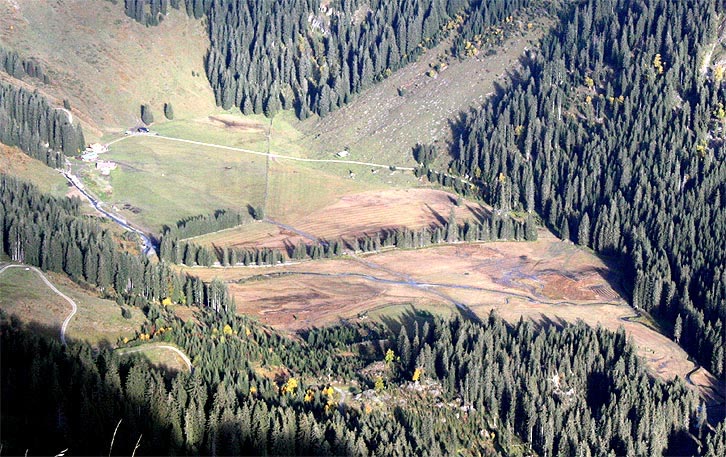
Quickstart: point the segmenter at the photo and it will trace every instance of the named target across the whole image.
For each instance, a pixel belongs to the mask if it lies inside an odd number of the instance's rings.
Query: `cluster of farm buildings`
[[[81,159],[85,162],[95,162],[97,171],[98,169],[102,175],[107,176],[109,175],[111,171],[117,168],[117,163],[110,161],[99,160],[99,155],[108,152],[108,146],[97,143],[95,143],[88,146],[85,151],[81,156]]]

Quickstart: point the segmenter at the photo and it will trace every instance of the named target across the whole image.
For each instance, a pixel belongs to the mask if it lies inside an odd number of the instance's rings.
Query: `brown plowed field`
[[[455,206],[456,196],[446,191],[424,188],[402,189],[379,190],[345,195],[333,203],[315,211],[278,217],[279,222],[291,225],[297,230],[323,240],[345,239],[349,242],[365,235],[398,228],[420,229],[424,227],[442,226],[447,222],[452,208],[454,208],[457,222],[462,223],[466,220],[480,220],[489,214],[489,209],[478,203],[465,201],[459,206]],[[287,246],[311,241],[302,236],[269,223],[258,222],[244,225],[232,229],[195,238],[196,243],[221,247],[265,247],[282,249]]]

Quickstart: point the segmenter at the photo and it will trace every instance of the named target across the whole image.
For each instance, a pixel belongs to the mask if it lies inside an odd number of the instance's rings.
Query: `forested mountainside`
[[[706,47],[716,35],[717,17],[725,12],[722,1],[673,2],[664,0],[630,1],[588,0],[565,10],[560,26],[544,40],[540,53],[532,53],[517,79],[499,98],[467,116],[461,128],[452,169],[479,180],[484,198],[504,209],[535,210],[562,236],[606,254],[620,254],[627,260],[627,275],[631,278],[633,306],[651,311],[673,326],[673,335],[700,362],[718,376],[724,377],[724,325],[726,321],[726,154],[723,104],[726,100],[725,81],[701,70]]]
[[[672,326],[674,337],[717,376],[725,375],[724,326],[726,319],[726,219],[722,195],[726,189],[726,164],[724,160],[724,127],[726,90],[722,80],[701,71],[706,46],[716,34],[717,15],[723,12],[723,3],[711,0],[691,2],[592,0],[564,7],[559,27],[544,40],[540,53],[532,53],[517,79],[499,98],[466,117],[455,145],[453,169],[480,182],[483,198],[503,209],[536,210],[560,235],[604,253],[625,256],[635,306],[654,312]],[[482,25],[498,21],[532,2],[385,2],[361,9],[364,2],[331,3],[331,16],[321,16],[318,2],[216,2],[186,2],[187,12],[208,14],[212,44],[207,65],[208,76],[222,107],[238,106],[245,112],[273,113],[279,108],[295,108],[301,118],[312,112],[324,115],[378,79],[416,57],[424,44],[435,43],[457,14],[465,16],[462,35],[482,30]],[[314,24],[318,34],[309,33]]]
[[[36,91],[32,91],[0,81],[0,141],[5,144],[19,147],[31,156],[54,168],[61,168],[65,160],[64,154],[72,155],[77,153],[85,148],[85,141],[80,124],[72,124],[67,111],[59,108],[52,107],[43,96]]]
[[[233,309],[234,305],[224,285],[218,282],[206,285],[196,278],[178,274],[165,263],[154,263],[145,256],[126,252],[121,249],[110,231],[101,227],[95,218],[81,215],[79,199],[57,198],[43,195],[32,185],[0,173],[0,249],[13,260],[37,266],[45,270],[65,273],[75,281],[96,286],[103,295],[131,304],[143,307],[147,302],[158,302],[166,297],[175,302],[207,306],[217,309]]]
[[[673,336],[717,376],[724,377],[724,323],[726,319],[726,218],[722,196],[726,190],[726,165],[724,161],[724,80],[702,70],[704,50],[714,36],[723,5],[713,0],[675,3],[663,0],[631,1],[591,0],[563,7],[560,25],[543,40],[541,51],[531,53],[518,78],[495,99],[467,116],[460,127],[451,169],[478,182],[483,197],[503,210],[518,209],[538,212],[560,235],[607,254],[618,253],[626,258],[634,306],[655,312],[673,327]],[[489,11],[468,2],[388,2],[369,9],[361,2],[331,3],[323,16],[318,2],[253,2],[217,0],[209,2],[126,2],[126,11],[163,12],[169,6],[183,8],[196,17],[206,15],[212,40],[207,69],[219,103],[228,107],[232,101],[244,111],[296,106],[299,116],[308,110],[322,113],[338,103],[320,103],[324,93],[341,100],[372,83],[386,69],[392,70],[414,58],[421,42],[435,42],[452,18],[461,13],[473,31],[484,23],[497,20],[528,3],[494,2]],[[75,150],[79,136],[58,112],[20,90],[3,85],[2,115],[11,119],[3,130],[4,141],[21,145],[49,163],[58,163],[58,154],[48,156],[44,144],[55,150]],[[37,136],[29,125],[39,119]]]
[[[318,0],[264,1],[253,0],[173,1],[169,4],[163,0],[131,0],[126,2],[126,14],[141,22],[156,24],[169,6],[186,9],[187,13],[198,18],[206,13],[211,43],[206,65],[207,76],[215,93],[217,104],[226,109],[237,105],[245,114],[260,113],[271,115],[281,109],[294,109],[299,118],[307,118],[312,113],[323,116],[350,101],[352,97],[418,57],[426,49],[435,45],[452,29],[457,28],[463,37],[472,37],[482,33],[486,27],[503,21],[517,10],[540,2],[529,0],[507,0],[485,1],[453,0],[335,1],[323,6]]]
[[[141,358],[110,349],[116,342],[95,346],[72,340],[67,346],[0,313],[3,449],[7,454],[40,453],[151,455],[167,454],[474,455],[639,455],[684,454],[725,455],[724,421],[713,429],[706,424],[706,407],[680,377],[666,382],[651,377],[624,332],[551,322],[507,324],[495,314],[481,320],[456,304],[463,315],[444,320],[421,312],[382,324],[354,324],[310,330],[291,337],[238,314],[226,283],[216,279],[207,284],[168,263],[210,264],[216,254],[222,263],[277,263],[280,253],[210,253],[182,240],[213,227],[226,228],[241,221],[233,212],[184,220],[163,234],[158,260],[122,249],[115,233],[81,212],[79,200],[46,196],[30,184],[0,173],[0,252],[13,260],[64,274],[98,294],[143,309],[148,321],[137,333],[137,340],[172,343],[192,358],[192,372],[163,373]],[[725,5],[717,0],[586,0],[575,2],[428,0],[337,0],[321,6],[318,0],[126,0],[119,7],[136,20],[153,27],[170,7],[185,9],[190,16],[206,21],[211,41],[206,71],[219,105],[272,116],[278,109],[294,109],[298,117],[327,114],[444,38],[453,26],[459,34],[452,49],[523,8],[550,8],[560,14],[560,23],[523,62],[518,74],[492,98],[457,124],[450,172],[494,206],[493,219],[460,228],[450,221],[437,232],[393,232],[391,243],[407,247],[439,240],[531,238],[535,213],[564,238],[624,260],[633,306],[654,312],[693,357],[723,380],[726,303],[725,119],[726,84],[703,64],[704,50],[714,36]],[[84,146],[83,132],[64,111],[31,90],[0,81],[0,139],[57,168]],[[12,75],[40,80],[42,73],[30,60],[2,50],[3,69]],[[433,148],[422,145],[415,153],[426,155],[416,176],[436,176]],[[166,303],[194,305],[193,316],[182,320]],[[385,239],[369,237],[358,247],[375,250]],[[297,256],[335,255],[334,243],[323,252],[298,251]]]
[[[101,347],[95,354],[88,344],[74,342],[67,348],[2,317],[2,347],[3,408],[7,416],[6,430],[17,432],[8,437],[5,453],[18,454],[30,446],[35,453],[53,454],[65,448],[74,454],[107,454],[113,436],[113,454],[161,455],[174,454],[237,455],[451,455],[465,448],[474,454],[575,454],[658,455],[664,452],[695,452],[695,442],[682,436],[704,436],[703,453],[715,456],[717,439],[706,433],[703,410],[681,380],[667,383],[651,380],[624,335],[582,325],[537,330],[525,321],[511,327],[494,315],[482,322],[434,319],[413,323],[396,338],[383,326],[344,327],[310,331],[302,341],[291,340],[240,316],[203,312],[196,321],[184,323],[161,310],[150,331],[164,327],[163,338],[185,349],[196,362],[193,373],[177,373],[171,380],[145,362]],[[331,381],[357,384],[363,392],[353,408],[338,403]],[[378,360],[375,373],[362,368]],[[38,442],[34,431],[43,429],[45,438]],[[677,439],[683,447],[668,449]]]

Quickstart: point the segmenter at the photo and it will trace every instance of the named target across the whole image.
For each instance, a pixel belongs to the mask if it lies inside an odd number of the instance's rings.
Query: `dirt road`
[[[58,290],[47,278],[44,273],[35,267],[17,264],[12,264],[4,266],[0,270],[0,275],[6,270],[10,268],[25,268],[23,269],[34,271],[51,290],[64,299],[70,304],[72,308],[71,311],[62,323],[60,333],[60,338],[63,345],[66,345],[66,330],[71,320],[77,311],[77,305],[73,300]]]

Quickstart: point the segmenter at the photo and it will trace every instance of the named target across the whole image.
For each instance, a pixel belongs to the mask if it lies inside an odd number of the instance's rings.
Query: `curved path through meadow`
[[[182,359],[184,363],[191,372],[192,370],[192,363],[188,356],[182,351],[176,347],[171,345],[158,343],[151,343],[127,349],[123,349],[119,352],[123,355],[140,352],[147,350],[156,348],[170,350],[174,352]]]
[[[64,299],[71,305],[71,311],[62,323],[60,333],[60,338],[63,345],[66,345],[66,330],[71,320],[77,311],[77,304],[70,298],[58,290],[47,278],[43,272],[35,267],[18,264],[9,264],[11,265],[6,265],[0,269],[0,275],[6,270],[10,268],[23,268],[27,270],[34,271],[51,290]]]

